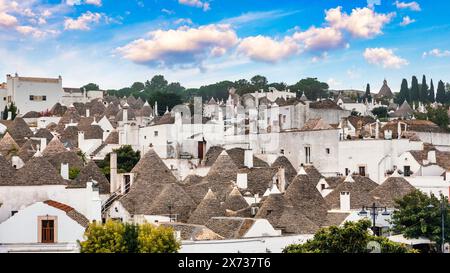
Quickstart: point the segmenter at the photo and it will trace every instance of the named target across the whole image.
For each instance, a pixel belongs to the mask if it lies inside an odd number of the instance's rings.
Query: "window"
[[[158,135],[158,131],[154,131],[154,136],[157,137]]]
[[[16,211],[11,211],[11,216],[13,216],[19,211],[14,210]]]
[[[326,148],[326,152],[329,156],[330,152],[330,148]]]
[[[349,174],[349,169],[347,168],[345,168],[345,176],[348,176]]]
[[[41,243],[53,243],[55,242],[54,229],[55,229],[54,220],[41,220]]]
[[[321,184],[321,190],[323,190],[327,187],[326,186],[325,184]]]
[[[32,95],[30,95],[29,98],[30,101],[33,101],[34,100],[34,96]]]
[[[306,148],[305,146],[305,163],[311,163],[311,147],[307,146]]]
[[[409,177],[411,175],[411,171],[410,166],[404,166],[404,175],[405,177]]]
[[[282,154],[284,154],[284,149],[281,149],[280,152]]]
[[[364,166],[359,166],[359,175],[362,176],[366,176],[366,167]]]
[[[42,96],[42,100],[45,101],[46,101],[46,96]]]

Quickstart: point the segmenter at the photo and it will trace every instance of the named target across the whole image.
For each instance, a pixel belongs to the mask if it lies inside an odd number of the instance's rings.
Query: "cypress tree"
[[[371,102],[372,100],[370,89],[370,84],[367,84],[366,89],[366,90],[365,94],[364,99],[367,99],[368,102]]]
[[[410,94],[407,81],[408,80],[404,79],[402,81],[400,92],[398,98],[398,103],[401,104],[406,100],[406,101],[410,102]]]
[[[445,88],[444,83],[441,81],[439,81],[437,90],[436,95],[436,101],[439,103],[445,103],[446,99]]]
[[[420,97],[420,92],[419,87],[418,80],[416,76],[413,76],[412,79],[411,88],[410,97],[411,101],[415,102],[419,101]]]
[[[435,93],[433,81],[431,78],[430,87],[428,99],[429,102],[434,103],[435,101]]]
[[[427,76],[423,75],[421,87],[420,92],[420,96],[419,100],[424,103],[427,102],[428,98],[428,86],[426,81],[426,77]]]

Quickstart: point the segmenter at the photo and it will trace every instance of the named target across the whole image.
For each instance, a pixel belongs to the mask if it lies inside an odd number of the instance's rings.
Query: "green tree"
[[[79,173],[80,173],[80,169],[73,167],[74,168],[69,168],[69,179],[73,180],[77,178]]]
[[[117,152],[117,163],[118,173],[126,173],[130,172],[139,161],[140,159],[140,151],[134,151],[130,145],[124,145],[119,148],[112,151]],[[104,160],[98,161],[96,162],[99,167],[109,180],[110,176],[110,153],[105,156]]]
[[[7,120],[8,116],[8,108],[6,104],[4,110],[2,114],[2,118],[3,120]]]
[[[147,91],[152,92],[165,92],[168,85],[168,82],[163,75],[154,75],[151,80],[146,82],[145,87]]]
[[[377,116],[378,119],[387,118],[388,116],[388,112],[387,107],[377,107],[373,109],[372,112],[375,116]]]
[[[381,238],[370,234],[369,231],[371,224],[369,220],[363,220],[356,222],[345,222],[342,227],[332,226],[325,228],[321,228],[314,236],[314,237],[303,244],[295,244],[287,246],[283,251],[285,253],[367,253],[371,251],[368,248],[369,242],[374,241],[380,244],[382,253],[403,253],[414,252],[414,250],[408,249],[405,245],[392,242],[385,238]]]
[[[133,92],[137,92],[141,91],[145,89],[145,87],[144,83],[140,82],[136,82],[132,84],[131,87],[130,87]]]
[[[436,102],[441,103],[443,103],[442,104],[446,102],[446,96],[445,87],[443,81],[441,81],[443,80],[439,81],[436,94]]]
[[[411,88],[410,95],[410,99],[412,102],[416,102],[420,100],[420,91],[417,77],[415,76],[412,77]]]
[[[447,111],[446,107],[441,106],[436,108],[428,107],[427,112],[427,116],[429,120],[430,120],[439,126],[443,129],[448,130],[449,120],[448,112]]]
[[[428,94],[429,96],[428,86],[426,81],[426,77],[427,76],[423,75],[421,87],[420,92],[420,101],[424,103],[428,101]]]
[[[123,235],[124,235],[125,228],[123,224],[119,222],[109,220],[104,225],[100,223],[94,223],[90,224],[84,234],[84,241],[79,242],[80,246],[80,253],[125,253],[127,249]]]
[[[181,245],[179,241],[175,237],[173,229],[169,227],[159,226],[157,227],[149,223],[145,223],[139,227],[138,243],[139,253],[177,253]]]
[[[431,79],[429,92],[428,101],[432,103],[435,102],[435,91],[434,87],[433,80]]]
[[[86,91],[91,91],[100,90],[99,85],[98,85],[94,83],[90,83],[88,84],[87,84],[81,87],[81,89],[86,89]]]
[[[445,222],[444,227],[446,230],[450,230],[450,217],[448,206],[448,199],[442,195],[439,200],[433,193],[429,196],[419,190],[416,190],[396,201],[396,209],[393,214],[391,219],[394,231],[402,234],[407,238],[415,238],[424,237],[436,243],[439,247],[441,243],[441,204],[445,204],[444,208]],[[447,231],[445,238],[445,242],[450,242],[450,233]]]
[[[262,89],[265,90],[267,89],[267,86],[268,82],[266,77],[259,75],[253,76],[250,80],[251,83],[258,91]]]
[[[17,112],[18,110],[14,102],[13,101],[8,109],[9,112],[11,112],[11,119],[14,120],[17,115]]]
[[[371,102],[372,100],[372,98],[370,88],[370,84],[367,84],[365,93],[364,98],[365,101],[367,99],[368,102]]]
[[[328,97],[328,91],[329,87],[327,83],[321,82],[316,79],[318,78],[307,78],[301,80],[294,85],[290,87],[291,90],[296,92],[298,97],[300,92],[303,92],[308,99],[311,100],[315,100],[318,98],[324,98]]]
[[[168,107],[169,111],[175,106],[179,105],[183,103],[181,96],[181,95],[173,93],[169,93],[157,91],[153,93],[152,93],[149,98],[148,100],[151,105],[154,105],[157,100],[158,106],[158,113],[159,115],[163,115]]]
[[[124,243],[126,246],[126,252],[131,253],[138,253],[139,251],[139,245],[138,238],[139,230],[139,226],[136,224],[125,223],[124,226],[124,231],[123,235]]]

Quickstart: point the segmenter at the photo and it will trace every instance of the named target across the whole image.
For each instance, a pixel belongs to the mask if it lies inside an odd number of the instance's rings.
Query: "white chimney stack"
[[[84,140],[84,133],[83,131],[79,131],[78,134],[78,146],[79,148],[83,146]]]
[[[117,182],[117,153],[113,152],[110,155],[110,192],[112,193],[116,191],[118,187]]]
[[[248,149],[244,151],[244,165],[249,168],[253,168],[253,150],[249,149]]]
[[[379,122],[377,119],[376,123],[375,132],[375,139],[379,139]]]
[[[90,109],[87,108],[86,111],[86,117],[90,117]]]
[[[60,170],[62,178],[66,180],[69,180],[69,164],[67,163],[61,163],[61,170]]]
[[[286,168],[281,167],[279,167],[278,170],[277,175],[279,186],[279,191],[282,193],[284,193],[286,188],[285,169]]]
[[[46,148],[47,143],[47,139],[45,138],[41,138],[40,141],[40,146],[39,150],[42,154],[43,152]]]
[[[8,112],[7,120],[12,120],[12,113],[13,112],[9,111]]]
[[[237,176],[237,183],[236,183],[238,187],[238,188],[243,189],[247,189],[247,173],[238,173]]]
[[[430,164],[436,164],[436,152],[435,150],[431,150],[428,152],[427,159]]]
[[[397,130],[398,134],[398,139],[401,139],[401,125],[399,120],[398,122],[398,126]]]
[[[350,211],[350,192],[347,192],[343,191],[345,192],[340,192],[340,210],[343,211]]]

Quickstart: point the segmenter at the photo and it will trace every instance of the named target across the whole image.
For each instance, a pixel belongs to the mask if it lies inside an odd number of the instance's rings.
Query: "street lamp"
[[[390,214],[387,210],[387,208],[385,207],[376,206],[375,202],[374,204],[373,202],[372,206],[363,206],[361,211],[358,214],[358,215],[363,216],[367,216],[367,211],[370,211],[370,213],[372,217],[372,228],[371,228],[374,234],[377,235],[376,228],[376,216],[377,216],[379,212],[383,211],[381,215],[385,216],[389,216]]]

